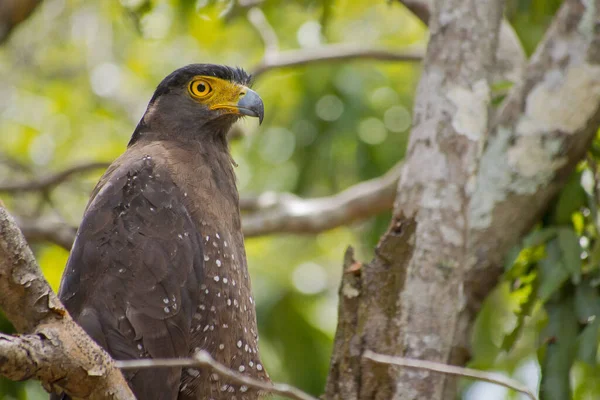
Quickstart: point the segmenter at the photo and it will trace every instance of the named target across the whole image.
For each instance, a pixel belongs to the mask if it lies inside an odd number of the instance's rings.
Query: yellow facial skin
[[[236,114],[240,114],[237,104],[240,99],[247,93],[248,89],[247,87],[222,79],[210,76],[196,76],[190,82],[188,86],[188,92],[193,99],[207,106],[212,110],[222,110],[227,113]]]

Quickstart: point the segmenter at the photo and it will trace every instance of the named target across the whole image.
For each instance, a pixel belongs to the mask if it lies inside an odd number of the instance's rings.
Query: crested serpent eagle
[[[262,380],[269,380],[259,357],[255,308],[248,274],[233,165],[226,136],[233,123],[243,116],[263,117],[262,99],[249,88],[250,76],[240,69],[208,64],[193,64],[174,71],[159,84],[124,153],[107,170],[95,188],[87,206],[61,282],[59,296],[72,316],[94,340],[116,359],[189,357],[199,350],[206,350],[218,361],[235,370]],[[234,384],[208,370],[200,368],[159,368],[124,372],[125,377],[138,400],[252,400],[261,397],[256,390]],[[65,394],[54,394],[51,399],[69,399]]]

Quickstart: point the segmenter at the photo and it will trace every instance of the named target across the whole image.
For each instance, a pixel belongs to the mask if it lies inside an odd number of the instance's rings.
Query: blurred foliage
[[[117,2],[70,0],[45,0],[32,17],[20,26],[0,51],[0,182],[28,179],[84,161],[111,161],[122,152],[157,83],[169,72],[189,62],[209,62],[243,66],[250,71],[261,59],[264,49],[259,35],[246,18],[247,9],[232,1],[186,0],[121,0]],[[600,255],[597,184],[599,151],[594,151],[570,181],[540,225],[509,257],[504,278],[486,301],[477,320],[472,339],[473,367],[502,372],[543,390],[544,399],[600,399],[597,362]],[[266,191],[289,191],[305,197],[332,194],[363,180],[381,175],[403,157],[407,141],[413,98],[420,70],[414,64],[355,61],[269,71],[254,84],[266,103],[266,121],[259,130],[254,121],[240,122],[249,135],[231,144],[241,193],[256,194]],[[359,259],[368,259],[390,216],[384,214],[372,220],[312,236],[278,235],[247,240],[248,259],[253,281],[264,362],[274,380],[289,382],[317,395],[323,390],[335,326],[342,254],[349,243],[357,248]],[[397,2],[358,0],[267,0],[259,3],[278,36],[281,49],[307,49],[338,42],[397,49],[426,42],[426,29]],[[15,214],[34,217],[51,216],[77,225],[90,192],[101,171],[78,176],[48,193],[1,197]],[[533,51],[561,1],[557,0],[508,0],[507,14],[529,53]],[[33,248],[48,280],[56,290],[69,253],[55,245],[37,244]],[[0,379],[0,399],[43,400],[46,396],[37,382],[15,383]],[[463,399],[512,399],[518,396],[491,384],[464,382]],[[0,331],[11,332],[10,324],[0,316]]]

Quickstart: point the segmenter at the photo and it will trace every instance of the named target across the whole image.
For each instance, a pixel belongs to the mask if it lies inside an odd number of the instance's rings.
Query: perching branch
[[[445,364],[417,359],[411,359],[400,357],[389,356],[380,354],[368,350],[364,352],[363,357],[378,363],[425,370],[429,371],[475,379],[486,382],[495,384],[523,393],[532,400],[537,400],[537,396],[527,387],[520,382],[499,374]]]
[[[76,398],[123,400],[131,400],[135,399],[119,370],[115,366],[110,356],[95,343],[71,318],[44,278],[24,238],[12,218],[4,208],[0,205],[0,308],[18,331],[25,334],[21,336],[0,335],[0,373],[11,379],[39,379],[48,391],[63,391]]]
[[[224,366],[212,358],[208,352],[203,350],[196,353],[193,358],[148,359],[116,361],[117,367],[123,370],[164,367],[206,367],[211,369],[219,375],[228,379],[237,384],[258,389],[262,391],[275,394],[296,400],[319,400],[298,389],[287,384],[275,383],[269,383],[243,375]]]
[[[47,191],[64,182],[71,178],[74,175],[89,172],[95,170],[107,168],[110,164],[106,162],[91,162],[72,166],[53,174],[34,180],[22,182],[4,183],[0,183],[0,192],[9,192],[14,193],[36,191]]]

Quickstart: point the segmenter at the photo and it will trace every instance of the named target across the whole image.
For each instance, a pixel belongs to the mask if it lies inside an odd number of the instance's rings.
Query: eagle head
[[[249,87],[252,79],[243,69],[211,64],[191,64],[176,70],[163,79],[157,88],[149,103],[146,111],[134,133],[129,144],[133,143],[146,131],[163,133],[180,137],[225,136],[235,121],[244,116],[257,117],[261,124],[264,116],[264,105],[259,95]]]

